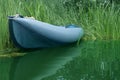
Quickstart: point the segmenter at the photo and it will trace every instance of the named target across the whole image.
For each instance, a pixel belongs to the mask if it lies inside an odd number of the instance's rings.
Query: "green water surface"
[[[43,49],[35,51],[26,52],[26,53],[30,53],[26,55],[21,57],[0,59],[0,80],[120,80],[120,41],[85,41],[81,43],[80,46],[72,45],[59,47],[55,48]]]

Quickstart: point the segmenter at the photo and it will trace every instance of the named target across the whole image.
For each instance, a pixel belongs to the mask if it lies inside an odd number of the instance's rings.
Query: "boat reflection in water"
[[[13,63],[11,67],[10,76],[10,80],[39,80],[47,76],[49,76],[55,73],[56,73],[57,70],[65,66],[62,65],[65,65],[68,61],[72,60],[72,59],[80,54],[80,50],[75,47],[66,46],[64,47],[52,48],[48,49],[44,49],[39,51],[29,52],[30,53],[24,56],[19,58],[15,58]]]

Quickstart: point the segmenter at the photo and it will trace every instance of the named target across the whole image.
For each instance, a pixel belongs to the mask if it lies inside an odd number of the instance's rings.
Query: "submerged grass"
[[[9,38],[9,36],[7,16],[17,14],[21,14],[24,16],[32,16],[39,20],[47,22],[52,24],[59,25],[75,24],[83,27],[85,31],[85,35],[83,38],[83,40],[111,40],[109,39],[115,40],[119,40],[120,38],[119,33],[120,35],[120,8],[115,9],[115,5],[114,4],[108,7],[107,5],[103,7],[99,6],[97,6],[94,8],[88,8],[87,12],[85,11],[83,7],[79,7],[79,9],[77,10],[71,6],[69,6],[69,9],[65,8],[63,0],[52,0],[48,1],[44,0],[33,0],[35,1],[24,0],[18,1],[20,0],[8,0],[6,1],[0,0],[0,7],[1,5],[0,12],[1,12],[0,15],[0,50],[3,50],[9,48],[14,48],[13,44],[12,43]]]

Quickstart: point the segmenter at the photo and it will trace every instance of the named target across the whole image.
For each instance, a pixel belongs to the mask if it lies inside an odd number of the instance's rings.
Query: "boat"
[[[75,42],[81,39],[84,33],[84,32],[82,28],[75,25],[59,26],[54,25],[40,21],[30,18],[27,18],[19,15],[19,16],[15,17],[17,16],[9,16],[8,19],[10,38],[13,42],[18,48],[28,49],[33,48],[42,48],[53,47],[67,44]]]

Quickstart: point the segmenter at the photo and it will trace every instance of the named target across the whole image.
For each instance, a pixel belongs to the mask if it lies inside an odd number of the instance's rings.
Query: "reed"
[[[87,11],[89,12],[82,15],[85,16],[80,19],[82,19],[81,22],[84,27],[86,31],[85,34],[86,32],[86,37],[84,38],[89,39],[95,40],[93,39],[108,40],[119,40],[120,38],[118,35],[120,34],[120,26],[119,28],[120,24],[120,15],[119,17],[120,13],[119,14],[120,10],[120,9],[116,10],[115,12],[114,7],[113,5],[112,7],[106,8],[101,7],[97,7],[95,10],[91,8]]]

